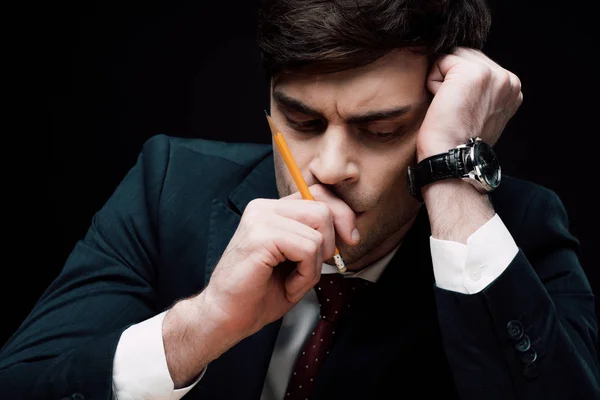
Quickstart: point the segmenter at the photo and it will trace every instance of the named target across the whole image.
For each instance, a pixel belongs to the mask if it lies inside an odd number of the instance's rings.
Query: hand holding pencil
[[[303,199],[308,200],[315,200],[310,192],[306,183],[291,153],[283,136],[276,126],[274,122],[265,110],[266,116],[275,142],[301,194]],[[339,272],[343,273],[346,272],[346,267],[344,262],[337,247],[335,247],[334,260]]]
[[[344,201],[328,191],[324,185],[318,184],[310,186],[316,201],[306,201],[296,190],[288,189],[289,193],[278,198],[267,198],[256,196],[246,203],[240,216],[221,202],[213,202],[213,211],[217,221],[232,221],[225,228],[213,223],[212,228],[225,229],[220,236],[224,238],[233,222],[239,222],[228,243],[216,240],[210,242],[215,249],[213,254],[220,254],[206,286],[197,294],[187,298],[176,304],[165,317],[166,346],[176,343],[169,348],[170,354],[176,354],[180,350],[184,352],[181,358],[187,360],[192,357],[186,370],[180,371],[177,379],[182,385],[197,376],[202,366],[219,357],[237,343],[287,314],[320,280],[324,262],[334,257],[337,237],[350,245],[357,243],[360,238],[352,234],[355,227],[352,210]],[[178,345],[183,325],[187,332],[185,345]],[[310,193],[301,185],[306,197]],[[208,346],[195,346],[197,342]]]

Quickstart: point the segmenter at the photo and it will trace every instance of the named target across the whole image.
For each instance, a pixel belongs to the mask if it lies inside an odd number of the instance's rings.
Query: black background
[[[262,110],[267,107],[267,91],[254,41],[256,1],[107,1],[26,3],[24,9],[4,14],[10,23],[2,52],[4,71],[2,149],[4,169],[4,230],[1,288],[3,310],[0,343],[4,343],[61,268],[76,241],[84,235],[95,212],[102,206],[127,171],[133,164],[144,141],[155,134],[268,143],[270,139]],[[504,0],[493,2],[493,26],[484,51],[501,65],[517,74],[523,82],[524,103],[496,146],[505,173],[538,182],[558,192],[568,211],[572,229],[582,243],[581,261],[595,292],[600,293],[600,277],[595,256],[597,241],[597,118],[599,79],[596,66],[589,59],[598,46],[592,39],[593,15],[575,2],[561,3]]]

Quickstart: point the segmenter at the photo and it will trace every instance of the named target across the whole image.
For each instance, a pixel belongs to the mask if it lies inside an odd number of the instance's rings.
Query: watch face
[[[479,172],[481,177],[487,185],[489,185],[491,189],[495,189],[500,184],[501,176],[501,171],[499,162],[493,148],[484,142],[478,142],[474,148],[474,156],[475,164]]]

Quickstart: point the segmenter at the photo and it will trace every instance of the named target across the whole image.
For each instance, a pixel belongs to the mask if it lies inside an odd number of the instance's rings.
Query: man
[[[489,27],[489,10],[482,0],[329,2],[310,0],[271,0],[260,5],[259,43],[271,81],[270,114],[286,140],[315,201],[303,200],[277,148],[255,144],[232,144],[156,136],[147,142],[137,163],[96,216],[86,236],[74,248],[62,271],[0,354],[1,398],[236,399],[340,398],[355,399],[403,398],[413,393],[465,399],[600,399],[594,296],[577,258],[578,242],[568,231],[565,209],[555,193],[537,185],[500,175],[492,148],[523,100],[519,79],[480,52]],[[333,282],[350,283],[350,291],[321,296]],[[349,272],[340,275],[331,259],[337,247]],[[353,287],[358,294],[329,315],[329,304],[350,296]],[[471,179],[459,179],[456,171],[471,172]],[[303,362],[308,353],[325,348],[323,352]],[[339,324],[329,331],[329,319]]]

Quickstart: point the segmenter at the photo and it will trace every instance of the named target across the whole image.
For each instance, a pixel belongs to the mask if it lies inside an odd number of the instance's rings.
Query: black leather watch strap
[[[462,153],[462,148],[454,148],[448,152],[431,156],[421,161],[414,167],[409,167],[409,192],[420,201],[422,201],[421,192],[422,187],[436,181],[453,177],[462,177],[464,173],[464,165]]]

